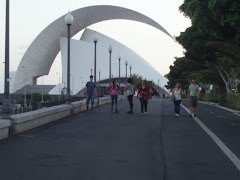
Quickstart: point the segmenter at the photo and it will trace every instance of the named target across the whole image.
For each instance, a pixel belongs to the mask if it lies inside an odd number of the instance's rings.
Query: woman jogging
[[[111,102],[112,100],[111,108],[111,112],[113,112],[113,108],[114,108],[113,106],[115,101],[115,112],[118,113],[117,103],[118,97],[118,92],[119,86],[117,84],[117,80],[113,80],[113,82],[111,86],[110,86],[106,88],[111,90]]]
[[[126,83],[125,88],[127,97],[130,105],[130,110],[126,113],[130,114],[133,114],[133,98],[135,86],[133,82],[132,78],[129,78],[127,82]]]
[[[143,80],[141,85],[138,87],[137,98],[139,98],[141,105],[141,115],[146,114],[147,110],[147,107],[148,99],[150,99],[150,92],[149,88],[144,80]]]
[[[181,85],[180,83],[176,83],[175,87],[172,92],[172,96],[171,98],[174,102],[175,111],[175,115],[178,117],[180,113],[180,106],[182,98],[182,92]]]

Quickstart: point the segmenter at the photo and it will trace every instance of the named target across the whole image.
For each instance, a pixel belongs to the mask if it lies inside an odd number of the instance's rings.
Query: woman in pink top
[[[107,89],[110,89],[111,93],[111,98],[112,102],[111,107],[111,112],[113,112],[113,105],[115,101],[115,112],[118,113],[117,104],[118,96],[118,92],[119,86],[117,84],[117,80],[113,80],[113,82],[111,86],[107,87]]]

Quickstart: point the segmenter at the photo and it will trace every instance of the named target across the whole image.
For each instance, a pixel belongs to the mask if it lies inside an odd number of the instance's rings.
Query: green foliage
[[[132,77],[134,83],[136,87],[140,86],[143,79],[143,77],[142,76],[137,74],[133,74]]]
[[[42,95],[38,93],[35,93],[31,94],[26,94],[26,100],[28,105],[31,101],[31,97],[33,98],[32,101],[37,102],[41,102],[42,98]],[[46,101],[51,101],[51,99],[49,95],[43,95],[43,99],[46,103]],[[24,94],[21,99],[20,99],[18,103],[22,105],[24,104]]]
[[[228,108],[234,109],[236,110],[240,110],[240,95],[225,94],[220,96],[219,97],[219,104]]]
[[[219,75],[218,69],[216,68],[220,63],[222,67],[224,67],[227,73],[232,72],[239,72],[240,66],[240,13],[239,2],[235,0],[184,0],[183,4],[178,8],[183,14],[191,19],[192,26],[186,29],[186,31],[181,33],[176,39],[186,50],[185,57],[176,58],[174,66],[170,66],[170,71],[167,76],[169,80],[167,88],[173,88],[176,82],[180,82],[185,88],[187,86],[189,77],[193,76],[197,77],[198,82],[205,84],[213,84],[217,86],[221,89],[221,92],[225,92],[228,88],[226,81],[224,82],[223,77]],[[229,81],[229,77],[227,77],[227,81]]]
[[[133,74],[132,77],[134,83],[136,88],[137,88],[141,85],[143,78],[142,76],[137,74]],[[152,88],[154,84],[154,82],[153,81],[149,81],[145,80],[147,85],[150,87],[148,88]]]
[[[24,106],[24,97],[22,100],[21,98],[18,102],[18,104],[21,104],[21,106]],[[27,106],[28,105],[29,105],[31,101],[30,99],[26,99]]]

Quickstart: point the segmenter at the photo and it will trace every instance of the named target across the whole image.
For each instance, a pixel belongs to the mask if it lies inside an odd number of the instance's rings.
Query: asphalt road
[[[141,117],[139,101],[134,100],[134,114],[126,114],[129,107],[127,101],[119,102],[119,114],[111,113],[109,104],[95,108],[94,111],[87,111],[50,124],[7,139],[8,140],[0,141],[0,180],[7,180],[99,180],[227,180],[236,180],[240,179],[240,173],[234,165],[206,133],[201,128],[193,119],[188,117],[188,113],[182,109],[180,117],[175,117],[173,111],[173,103],[168,99],[152,99],[149,103],[149,113]],[[231,139],[232,144],[234,144],[235,151],[240,150],[239,143],[239,134],[236,134],[235,141]]]

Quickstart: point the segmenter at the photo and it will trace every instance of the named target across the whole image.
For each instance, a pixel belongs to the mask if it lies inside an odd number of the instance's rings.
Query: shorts
[[[190,96],[190,101],[189,99],[190,107],[197,107],[198,100],[197,96]]]

